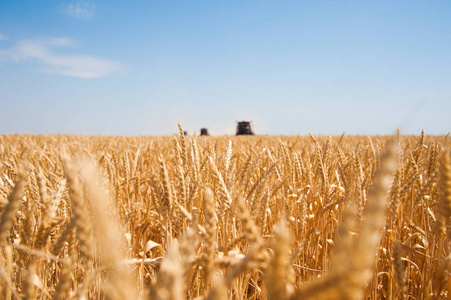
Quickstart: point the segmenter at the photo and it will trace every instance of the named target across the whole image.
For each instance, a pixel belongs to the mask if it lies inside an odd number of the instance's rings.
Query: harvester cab
[[[238,123],[236,133],[236,135],[254,135],[254,133],[252,130],[251,126],[252,122],[246,121],[242,121],[240,122],[236,122]]]
[[[201,128],[200,133],[201,136],[209,136],[209,133],[207,128]]]

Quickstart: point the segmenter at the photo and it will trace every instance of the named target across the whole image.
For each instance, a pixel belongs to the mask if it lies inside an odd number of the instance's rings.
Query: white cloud
[[[9,38],[9,37],[5,35],[0,32],[0,41],[3,40],[8,40]]]
[[[74,4],[69,4],[66,9],[66,13],[71,16],[77,19],[92,19],[94,16],[95,5],[91,3],[87,2],[78,2]]]
[[[68,38],[50,38],[52,39],[30,40],[23,40],[18,43],[15,48],[7,50],[0,50],[0,61],[27,61],[33,63],[38,66],[38,71],[47,73],[51,73],[68,76],[84,78],[98,78],[122,71],[122,67],[119,63],[93,56],[88,55],[62,54],[56,53],[54,48],[59,47],[65,47],[73,45],[75,41]]]

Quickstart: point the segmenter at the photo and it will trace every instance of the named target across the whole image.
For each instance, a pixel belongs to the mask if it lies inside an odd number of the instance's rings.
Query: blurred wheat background
[[[0,135],[0,293],[3,299],[330,299],[445,299],[450,297],[451,179],[449,136],[378,136],[208,137],[184,136],[180,125],[180,135],[170,137],[124,137],[44,135]]]

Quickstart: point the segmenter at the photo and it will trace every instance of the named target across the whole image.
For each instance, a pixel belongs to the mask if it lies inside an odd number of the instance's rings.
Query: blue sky
[[[177,133],[177,121],[191,134],[206,126],[213,135],[234,134],[236,120],[252,120],[257,134],[279,135],[316,134],[391,134],[399,127],[404,134],[419,134],[423,128],[427,134],[447,134],[451,129],[451,2],[446,0],[350,1],[265,1],[259,0],[221,1],[28,1],[0,0],[0,133],[40,133],[123,135],[164,135]]]

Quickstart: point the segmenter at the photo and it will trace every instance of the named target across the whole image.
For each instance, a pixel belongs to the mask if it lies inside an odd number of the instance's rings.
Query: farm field
[[[419,134],[415,136],[295,136],[199,137],[183,135],[183,128],[178,136],[152,137],[118,137],[51,135],[0,135],[0,292],[3,299],[387,299],[449,299],[451,286],[451,184],[450,137]]]

